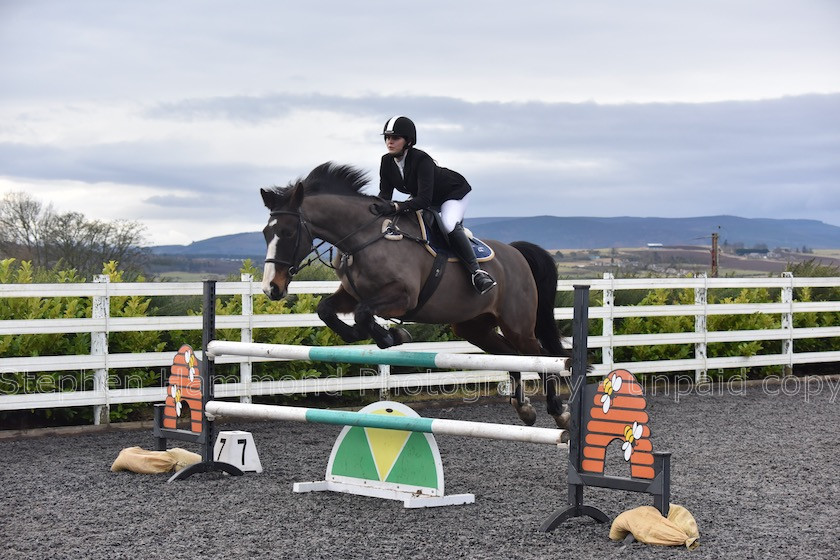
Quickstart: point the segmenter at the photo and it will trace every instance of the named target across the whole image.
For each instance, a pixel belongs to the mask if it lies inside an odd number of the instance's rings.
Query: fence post
[[[607,371],[612,371],[614,363],[614,350],[613,345],[614,323],[615,293],[614,282],[615,278],[612,273],[604,273],[603,278],[610,281],[609,287],[604,289],[603,294],[603,307],[606,311],[602,322],[602,335],[607,342],[602,348],[602,364],[607,365]]]
[[[108,424],[110,420],[110,407],[108,389],[108,321],[110,314],[110,303],[108,286],[111,278],[107,275],[96,275],[93,283],[105,283],[104,295],[97,295],[93,297],[91,318],[96,319],[104,319],[105,325],[102,331],[91,332],[91,356],[103,356],[104,367],[95,369],[93,383],[95,392],[105,397],[105,405],[94,405],[93,419],[94,425]]]
[[[793,330],[794,326],[793,315],[793,272],[783,272],[781,277],[789,279],[789,283],[781,289],[781,297],[782,303],[787,304],[787,311],[781,315],[781,328],[787,331],[787,338],[782,340],[782,353],[787,356],[788,364],[784,366],[784,375],[792,375],[793,371]]]
[[[708,292],[707,287],[708,279],[706,273],[703,273],[697,277],[704,279],[703,286],[694,290],[695,305],[702,306],[702,312],[695,316],[695,333],[702,333],[702,341],[695,343],[695,358],[702,359],[702,367],[695,370],[695,383],[700,383],[708,380],[707,367],[707,306]]]
[[[241,342],[249,343],[253,342],[253,275],[244,272],[241,276],[241,282],[247,282],[247,291],[242,296],[242,313],[243,317],[247,317],[248,326],[241,329]],[[247,357],[247,360],[240,362],[240,380],[242,384],[244,394],[240,396],[240,402],[249,404],[252,403],[252,374],[253,366],[251,357]]]

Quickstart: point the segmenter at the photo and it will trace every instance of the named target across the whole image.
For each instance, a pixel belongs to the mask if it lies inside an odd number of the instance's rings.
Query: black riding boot
[[[485,271],[480,269],[470,243],[464,231],[462,224],[458,223],[455,227],[448,235],[449,244],[452,249],[466,266],[471,276],[473,286],[479,294],[484,294],[494,287],[496,284],[495,280]]]

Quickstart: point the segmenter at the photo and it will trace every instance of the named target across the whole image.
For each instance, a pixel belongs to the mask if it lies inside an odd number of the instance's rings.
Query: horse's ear
[[[304,195],[304,188],[303,183],[300,181],[296,183],[296,184],[291,194],[290,201],[290,207],[296,210],[299,209],[303,201]]]
[[[264,204],[268,209],[273,209],[273,203],[275,199],[275,192],[261,188],[260,191]]]

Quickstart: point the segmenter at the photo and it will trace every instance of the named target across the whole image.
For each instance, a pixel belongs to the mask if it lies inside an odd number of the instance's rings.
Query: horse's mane
[[[270,189],[278,195],[282,201],[288,198],[297,185],[302,184],[304,189],[304,196],[308,196],[320,194],[330,194],[346,196],[370,196],[362,193],[362,189],[368,184],[369,180],[365,172],[352,166],[326,162],[316,167],[303,179],[298,179],[283,187],[274,187]]]

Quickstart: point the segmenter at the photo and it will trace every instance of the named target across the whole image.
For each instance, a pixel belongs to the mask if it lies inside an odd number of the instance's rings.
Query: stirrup
[[[496,282],[486,271],[479,269],[473,273],[471,279],[473,286],[477,292],[481,295],[485,294],[498,284]]]

